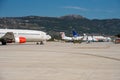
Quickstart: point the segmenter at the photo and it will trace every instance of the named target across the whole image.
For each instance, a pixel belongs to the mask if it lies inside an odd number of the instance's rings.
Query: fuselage
[[[48,40],[52,37],[48,35],[44,32],[42,31],[33,30],[29,30],[17,29],[0,29],[0,38],[6,34],[8,32],[13,32],[15,38],[16,37],[25,37],[27,42],[37,42],[41,41]]]

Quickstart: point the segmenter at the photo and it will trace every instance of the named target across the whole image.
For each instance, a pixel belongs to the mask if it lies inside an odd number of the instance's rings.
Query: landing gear
[[[2,39],[4,40],[1,40],[2,45],[6,45],[7,44],[6,40]]]
[[[39,42],[37,42],[36,45],[39,45]]]
[[[44,45],[44,42],[42,41],[41,40],[40,45]]]
[[[40,42],[35,43],[38,45],[41,44],[39,45],[44,45],[44,42],[42,41]]]

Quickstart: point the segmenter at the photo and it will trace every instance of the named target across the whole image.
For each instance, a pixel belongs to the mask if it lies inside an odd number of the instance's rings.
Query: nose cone
[[[47,35],[47,40],[51,39],[51,36],[49,35]]]

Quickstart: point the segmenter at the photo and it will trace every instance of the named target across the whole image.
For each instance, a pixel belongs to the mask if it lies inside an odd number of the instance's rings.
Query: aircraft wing
[[[0,38],[0,40],[2,43],[2,45],[6,45],[7,41],[9,43],[15,41],[14,33],[12,32],[7,32],[5,35]]]

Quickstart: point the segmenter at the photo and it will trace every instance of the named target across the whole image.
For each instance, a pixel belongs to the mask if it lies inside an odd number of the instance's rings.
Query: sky
[[[0,17],[18,17],[34,15],[37,16],[43,16],[54,17],[58,17],[66,15],[73,14],[80,15],[89,19],[105,19],[120,18],[120,0],[0,0]]]

